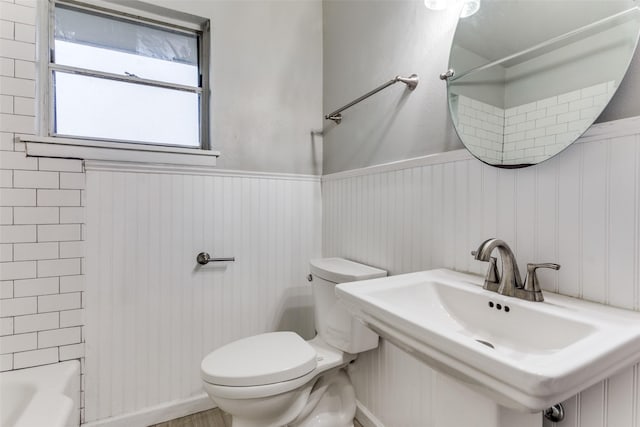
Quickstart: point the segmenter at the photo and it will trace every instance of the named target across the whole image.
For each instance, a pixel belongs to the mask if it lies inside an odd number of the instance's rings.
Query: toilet
[[[378,347],[378,335],[350,316],[344,307],[339,304],[334,292],[336,284],[386,276],[386,271],[340,258],[324,258],[310,261],[310,274],[314,303],[314,314],[317,334],[311,341],[306,341],[294,332],[272,332],[241,339],[213,351],[204,358],[201,365],[201,373],[206,392],[221,409],[232,415],[232,427],[352,427],[356,409],[354,389],[344,369],[348,363],[354,360],[357,354]]]

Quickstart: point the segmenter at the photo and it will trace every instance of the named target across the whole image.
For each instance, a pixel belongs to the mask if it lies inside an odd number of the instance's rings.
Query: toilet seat
[[[292,380],[272,384],[253,386],[230,386],[220,385],[204,382],[204,387],[207,392],[214,396],[227,399],[250,399],[263,398],[277,395],[291,391],[303,386],[311,381],[317,374],[315,370],[303,376]]]
[[[201,365],[201,371],[203,380],[212,385],[231,387],[244,387],[265,386],[290,381],[313,373],[317,365],[316,350],[298,335],[292,332],[272,332],[253,336],[230,343],[214,351],[204,358]]]
[[[228,399],[245,399],[262,398],[288,392],[304,385],[320,374],[334,368],[339,368],[344,366],[355,359],[355,355],[343,352],[330,346],[323,341],[320,337],[316,336],[315,338],[307,342],[302,341],[314,351],[316,363],[316,367],[305,375],[292,379],[270,384],[251,386],[232,386],[216,384],[208,380],[204,380],[204,388],[212,395]],[[247,338],[248,339],[273,334],[263,334]],[[204,360],[201,374],[205,378]],[[295,334],[299,339],[303,339]]]

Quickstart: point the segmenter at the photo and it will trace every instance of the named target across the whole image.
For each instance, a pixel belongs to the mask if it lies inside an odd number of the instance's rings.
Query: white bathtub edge
[[[196,396],[184,399],[172,401],[131,413],[89,422],[81,426],[85,427],[144,427],[214,408],[216,406],[205,392]]]
[[[2,372],[0,376],[0,382],[5,386],[18,385],[27,383],[33,386],[37,391],[30,403],[24,409],[34,409],[25,413],[17,420],[16,425],[33,425],[33,415],[42,417],[40,403],[45,403],[49,400],[55,401],[57,396],[61,398],[58,407],[64,414],[63,418],[67,420],[66,427],[76,427],[80,425],[80,363],[77,359],[57,363]],[[65,404],[63,399],[71,402],[72,410],[64,409]],[[54,408],[54,412],[45,414],[57,420],[56,416],[61,415],[56,413]],[[64,422],[61,418],[58,422]]]

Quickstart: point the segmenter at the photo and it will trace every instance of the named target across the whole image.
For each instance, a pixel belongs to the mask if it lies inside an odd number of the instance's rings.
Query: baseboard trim
[[[216,407],[212,400],[204,393],[186,399],[178,400],[147,408],[136,412],[89,422],[81,426],[85,427],[144,427],[186,416],[195,413],[211,409]]]
[[[371,411],[367,408],[358,400],[356,400],[356,418],[359,423],[364,427],[385,427],[383,423],[376,418]]]

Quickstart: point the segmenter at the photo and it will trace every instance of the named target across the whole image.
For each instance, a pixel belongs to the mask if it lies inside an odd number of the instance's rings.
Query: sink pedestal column
[[[458,427],[462,426],[477,427],[543,427],[543,416],[541,412],[532,414],[514,410],[504,407],[482,394],[472,389],[467,384],[434,370],[433,407],[433,415],[434,427]]]
[[[499,407],[499,420],[498,427],[512,427],[516,426],[521,427],[542,427],[543,423],[543,417],[542,413],[524,413],[500,406]]]

